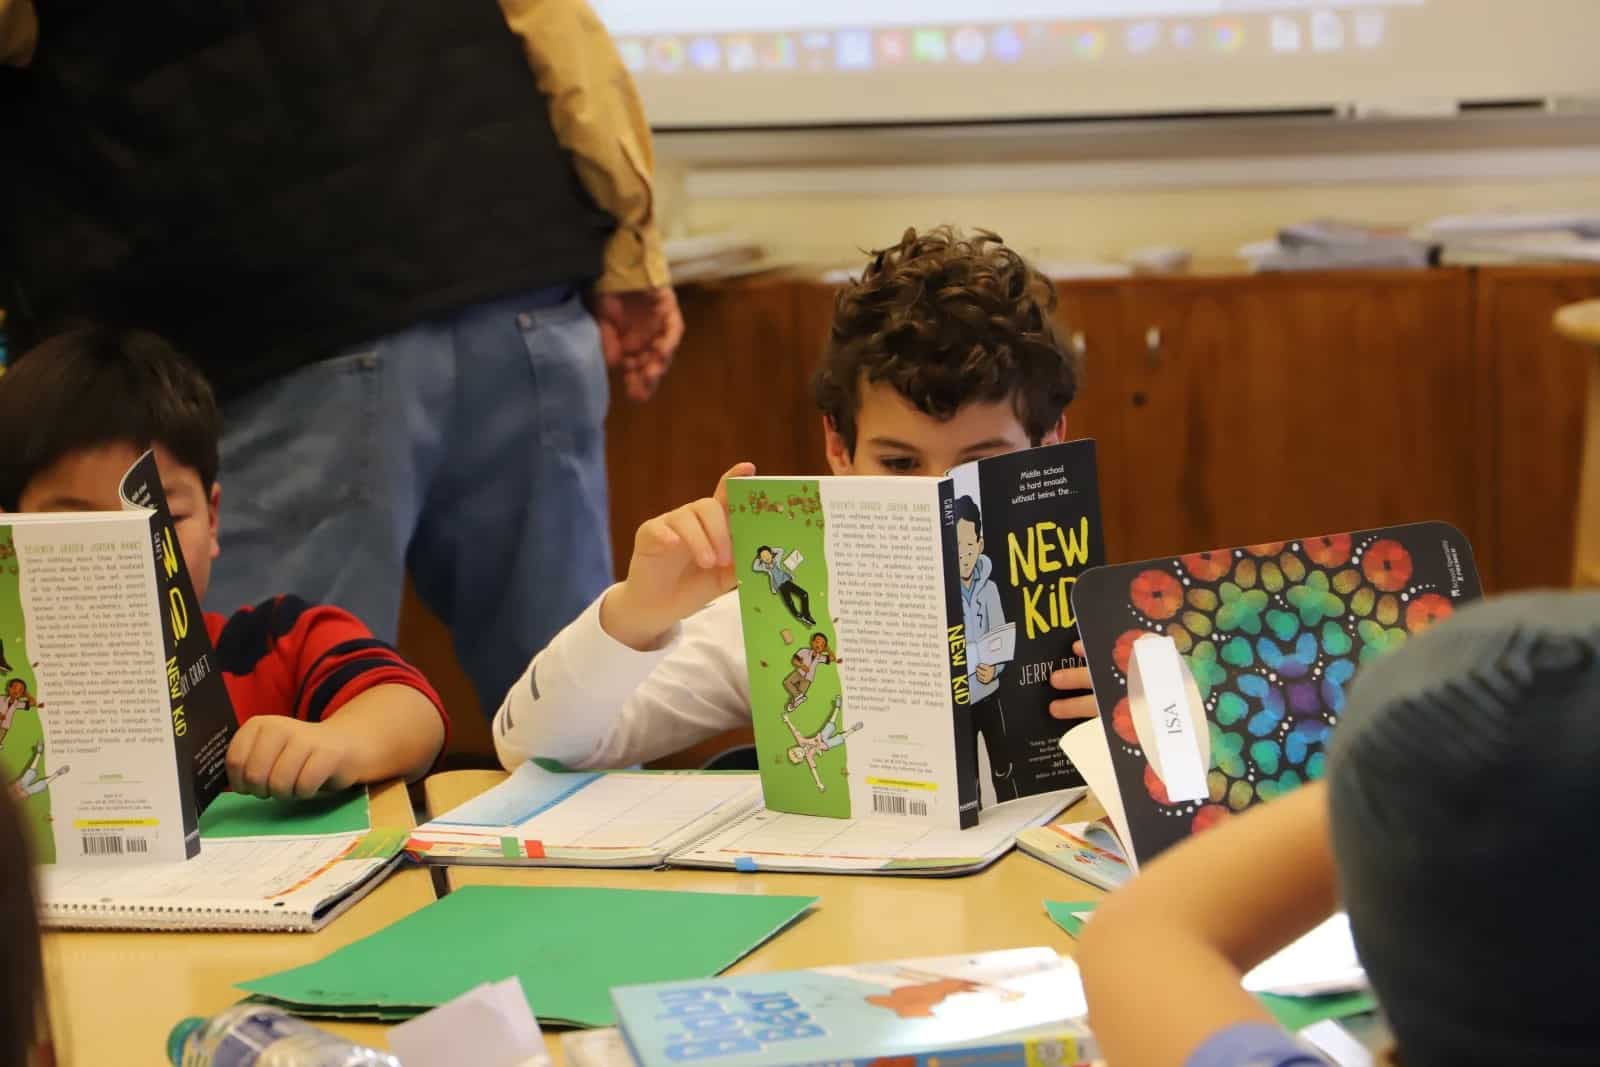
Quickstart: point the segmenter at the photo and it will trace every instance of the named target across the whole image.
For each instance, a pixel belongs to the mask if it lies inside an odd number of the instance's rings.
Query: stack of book
[[[1365,269],[1425,268],[1439,264],[1441,248],[1436,242],[1416,237],[1401,228],[1332,219],[1320,219],[1288,226],[1279,231],[1275,239],[1245,246],[1239,253],[1258,272]]]
[[[1420,231],[1442,247],[1442,262],[1450,265],[1477,266],[1519,263],[1600,262],[1600,213],[1571,212],[1539,214],[1501,212],[1442,217],[1429,223]]]
[[[720,233],[668,240],[665,250],[674,282],[679,284],[714,280],[747,274],[767,269],[771,266],[764,249],[758,242],[738,233]]]

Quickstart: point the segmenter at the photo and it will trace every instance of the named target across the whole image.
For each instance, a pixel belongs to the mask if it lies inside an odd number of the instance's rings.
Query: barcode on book
[[[927,800],[909,798],[903,794],[874,791],[872,795],[874,813],[907,816],[926,817],[928,813]]]
[[[122,855],[126,853],[135,853],[142,854],[149,852],[149,843],[145,837],[126,837],[118,835],[93,835],[81,837],[83,854],[93,856]]]

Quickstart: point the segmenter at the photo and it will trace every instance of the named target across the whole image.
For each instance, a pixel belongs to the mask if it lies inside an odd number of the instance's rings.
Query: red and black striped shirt
[[[377,686],[391,684],[407,685],[423,694],[437,707],[448,738],[450,720],[437,693],[423,675],[387,644],[375,638],[359,619],[338,607],[313,604],[286,594],[243,609],[227,618],[211,612],[204,616],[230,698],[240,724],[257,715],[284,715],[310,722],[322,721],[361,694]]]

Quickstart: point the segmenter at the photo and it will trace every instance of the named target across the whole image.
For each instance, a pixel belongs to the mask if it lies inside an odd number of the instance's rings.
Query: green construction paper
[[[1281,1026],[1293,1033],[1323,1021],[1344,1019],[1377,1011],[1377,1000],[1369,990],[1318,996],[1297,997],[1269,994],[1257,994],[1257,998]]]
[[[223,793],[200,815],[199,824],[202,840],[260,836],[297,836],[360,832],[370,829],[370,805],[366,788],[361,788],[304,800],[263,799],[230,792]]]
[[[1084,921],[1075,914],[1095,910],[1097,901],[1064,902],[1045,901],[1045,908],[1050,918],[1070,936],[1075,939],[1080,936]]]
[[[1377,1001],[1369,990],[1316,996],[1299,997],[1257,993],[1257,998],[1281,1026],[1293,1032],[1322,1021],[1345,1019],[1377,1010]],[[1096,902],[1059,902],[1045,901],[1045,907],[1052,920],[1075,939],[1080,936],[1084,922],[1074,914],[1094,910]]]
[[[238,985],[240,989],[266,997],[303,1014],[361,1009],[374,1016],[415,1013],[441,1005],[481,984],[518,976],[534,1014],[551,1023],[584,1026],[616,1025],[609,991],[613,986],[707,978],[716,975],[801,917],[818,899],[809,897],[553,887],[478,886],[462,888],[383,930],[335,952],[318,962]]]

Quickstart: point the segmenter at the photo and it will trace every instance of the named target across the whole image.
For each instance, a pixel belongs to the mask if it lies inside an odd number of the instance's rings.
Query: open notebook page
[[[883,816],[840,819],[759,810],[669,858],[672,865],[724,867],[742,870],[815,871],[850,873],[956,874],[981,868],[1009,850],[1021,830],[1043,824],[1083,796],[1083,787],[1018,799],[983,810],[978,827],[962,830],[932,827],[921,821]]]
[[[644,866],[661,863],[670,852],[761,806],[761,791],[757,775],[696,772],[636,772],[578,773],[556,772],[529,761],[497,787],[417,828],[407,848],[416,857],[436,862],[495,865]]]

